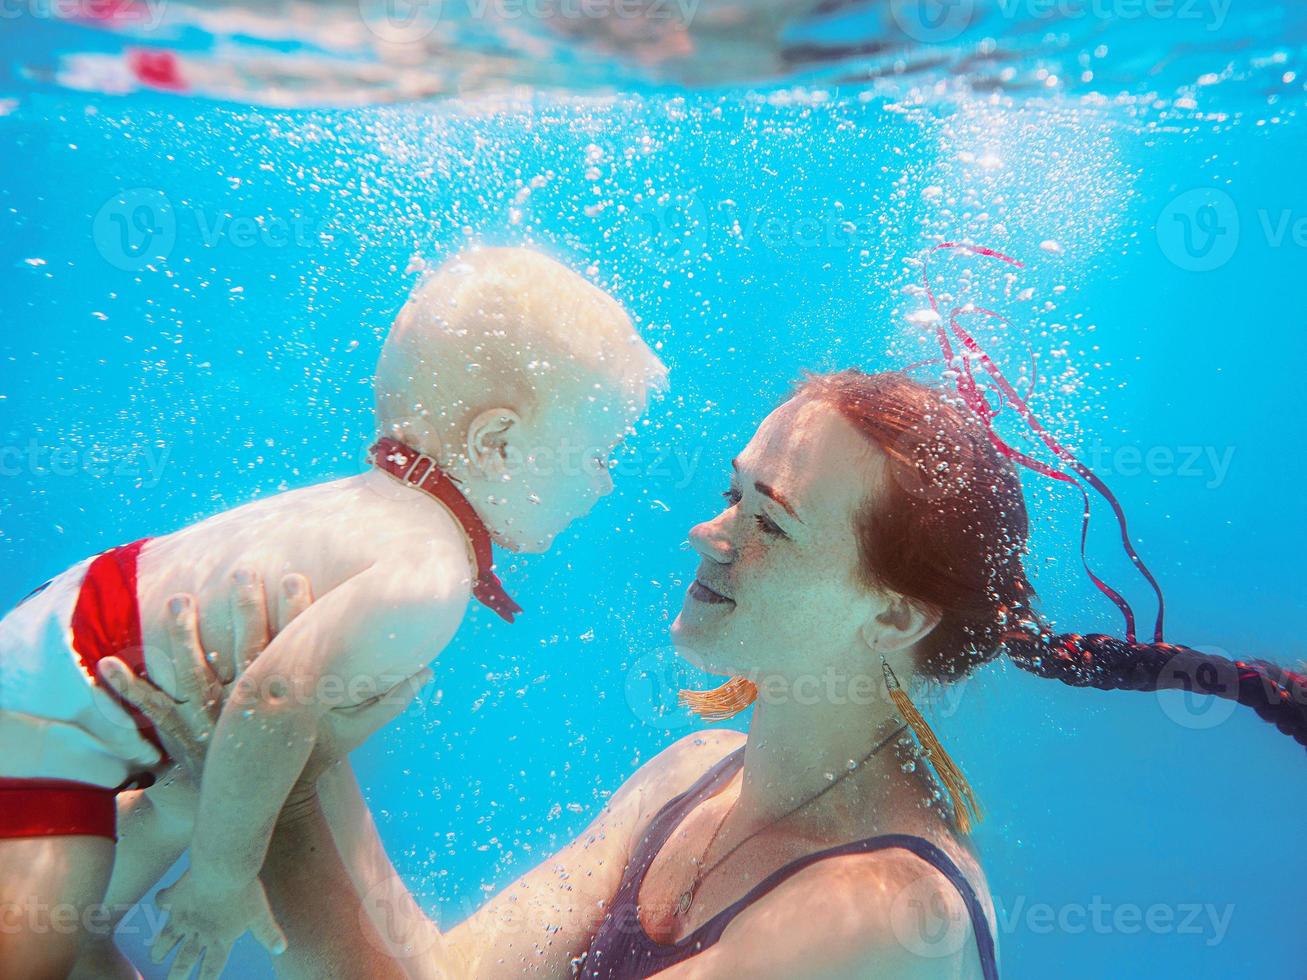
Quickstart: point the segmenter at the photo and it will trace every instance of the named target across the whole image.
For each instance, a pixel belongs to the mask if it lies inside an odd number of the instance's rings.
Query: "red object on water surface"
[[[174,52],[163,49],[133,49],[128,51],[127,58],[129,68],[138,81],[155,88],[172,91],[183,91],[188,87],[181,75],[179,60]]]

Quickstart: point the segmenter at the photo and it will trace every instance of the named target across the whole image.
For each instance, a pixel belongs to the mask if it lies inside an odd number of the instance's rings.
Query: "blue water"
[[[890,368],[932,356],[920,326],[920,258],[936,240],[971,238],[1026,261],[1010,288],[978,259],[933,265],[942,290],[975,273],[975,298],[1002,305],[1011,326],[985,330],[987,344],[1012,367],[1036,357],[1035,407],[1101,471],[1126,508],[1137,543],[1166,590],[1170,640],[1288,663],[1304,658],[1301,351],[1307,316],[1307,193],[1301,181],[1302,121],[1293,105],[1205,117],[1193,111],[1056,96],[1017,102],[959,93],[914,103],[883,92],[567,96],[287,113],[144,93],[125,98],[32,87],[0,117],[0,430],[0,605],[98,549],[181,526],[256,497],[356,472],[371,434],[370,373],[384,333],[416,277],[414,257],[432,264],[468,243],[532,243],[581,269],[620,298],[671,367],[672,389],[625,451],[614,492],[543,557],[502,556],[503,576],[527,613],[512,627],[475,608],[416,706],[353,758],[393,861],[434,917],[448,926],[577,834],[631,770],[691,727],[670,701],[692,672],[674,660],[664,634],[694,564],[682,546],[688,527],[714,513],[730,459],[803,369]],[[1003,975],[1015,978],[1302,976],[1301,915],[1307,856],[1300,844],[1307,785],[1302,749],[1247,712],[1153,695],[1075,691],[998,665],[945,696],[933,717],[990,812],[976,837],[999,913]],[[1117,611],[1088,585],[1077,560],[1078,498],[1029,476],[1033,574],[1047,613],[1065,630],[1119,632]],[[1089,540],[1096,565],[1151,619],[1150,594],[1121,557],[1103,509]],[[225,975],[271,976],[266,957],[247,939]],[[125,934],[122,945],[142,964],[144,939]]]

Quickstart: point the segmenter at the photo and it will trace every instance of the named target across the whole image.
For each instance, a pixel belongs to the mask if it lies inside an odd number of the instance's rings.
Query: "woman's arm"
[[[353,779],[328,769],[375,730],[398,715],[430,673],[422,673],[371,704],[326,713],[306,769],[279,816],[260,877],[289,941],[287,951],[274,959],[279,972],[287,976],[359,975],[477,978],[532,976],[571,978],[571,960],[586,950],[622,877],[631,844],[653,812],[741,742],[741,734],[728,731],[702,732],[686,737],[653,758],[623,784],[593,823],[574,841],[501,892],[445,935],[424,913],[391,866]],[[166,741],[182,747],[169,752],[194,776],[203,768],[213,712],[192,713],[118,662],[106,663],[105,680],[149,717]],[[201,687],[211,682],[191,601],[186,620],[170,637],[169,655],[177,676]],[[295,593],[307,596],[307,582]]]
[[[388,962],[413,978],[571,977],[571,961],[586,951],[620,883],[631,845],[653,812],[739,743],[739,733],[698,732],[663,751],[625,782],[587,829],[571,843],[502,890],[462,923],[443,933],[425,913],[392,868],[370,819],[340,819],[367,812],[360,798],[352,803],[329,802],[342,785],[353,786],[353,780],[332,772],[319,781],[317,795],[287,805],[262,874],[274,912],[287,930],[290,951],[277,959],[278,972],[294,978],[348,970],[356,963]]]
[[[125,700],[135,705],[154,724],[174,764],[164,779],[175,783],[171,797],[172,818],[190,824],[194,818],[200,777],[226,691],[206,656],[198,630],[198,615],[193,597],[183,594],[170,598],[166,653],[179,687],[180,700],[176,700],[115,658],[107,658],[99,663],[101,678]],[[308,812],[309,803],[316,807],[315,786],[321,778],[374,732],[402,713],[421,687],[431,679],[431,670],[424,669],[373,699],[356,706],[330,711],[322,721],[313,749],[283,810],[287,818]],[[254,579],[232,591],[232,614],[239,633],[248,638],[252,655],[260,654],[268,642],[263,604],[246,602],[243,595],[253,588],[262,600],[262,583]],[[287,575],[282,582],[283,622],[290,623],[313,602],[309,583],[300,575]],[[217,965],[206,963],[201,976],[216,975]],[[335,856],[334,848],[318,851]],[[375,846],[384,859],[378,840]]]
[[[274,961],[279,978],[308,978],[361,976],[383,980],[429,976],[437,978],[469,976],[441,955],[410,958],[405,965],[391,953],[390,944],[375,927],[339,854],[316,794],[305,794],[286,808],[275,829],[262,875],[274,913],[281,921],[288,941],[287,950]]]

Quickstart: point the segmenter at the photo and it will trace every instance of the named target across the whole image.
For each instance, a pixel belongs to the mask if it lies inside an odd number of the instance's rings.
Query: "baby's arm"
[[[452,568],[406,561],[392,554],[386,564],[373,566],[326,593],[275,638],[238,681],[217,723],[205,765],[188,874],[169,893],[173,918],[166,933],[174,941],[191,936],[220,956],[259,911],[248,906],[263,899],[256,882],[278,814],[311,752],[323,713],[383,693],[431,660],[456,632],[467,602],[467,587]]]
[[[349,706],[387,690],[434,658],[458,629],[467,598],[460,588],[439,589],[440,573],[432,567],[417,568],[392,559],[384,566],[373,566],[319,597],[310,609],[275,638],[240,679],[219,720],[204,772],[191,858],[196,875],[219,881],[250,881],[258,874],[277,815],[312,749],[320,719],[326,710]]]

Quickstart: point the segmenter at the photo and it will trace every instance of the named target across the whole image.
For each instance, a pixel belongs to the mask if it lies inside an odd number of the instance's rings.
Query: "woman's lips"
[[[697,601],[713,604],[722,604],[734,601],[712,590],[696,579],[689,588],[688,594]]]

